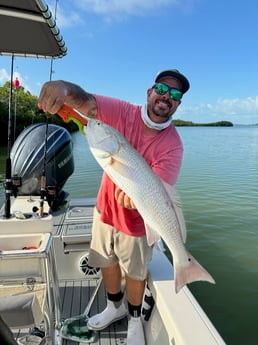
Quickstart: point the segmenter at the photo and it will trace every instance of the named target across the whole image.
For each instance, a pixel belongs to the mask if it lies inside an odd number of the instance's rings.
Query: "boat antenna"
[[[10,85],[9,106],[8,128],[8,145],[6,163],[6,183],[5,192],[6,196],[5,205],[5,218],[10,218],[11,216],[11,211],[10,213],[11,205],[12,183],[12,178],[11,173],[12,175],[11,158],[10,156],[11,152],[11,148],[14,140],[13,135],[14,131],[13,130],[13,115],[12,111],[13,95],[13,84],[14,54],[12,54],[11,63],[11,68]]]

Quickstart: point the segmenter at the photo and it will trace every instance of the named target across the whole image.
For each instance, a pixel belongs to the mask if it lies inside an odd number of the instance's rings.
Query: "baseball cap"
[[[187,78],[176,69],[172,69],[168,70],[164,70],[159,72],[156,77],[155,82],[158,82],[159,79],[163,77],[169,76],[174,78],[180,81],[182,85],[182,90],[180,90],[184,93],[186,93],[190,87],[190,84]]]

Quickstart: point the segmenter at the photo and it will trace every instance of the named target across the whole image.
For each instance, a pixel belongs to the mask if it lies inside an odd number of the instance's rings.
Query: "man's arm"
[[[42,88],[40,94],[38,102],[40,108],[44,111],[49,113],[54,114],[59,110],[64,103],[72,108],[76,109],[83,114],[87,115],[89,117],[97,117],[97,106],[95,97],[91,94],[87,92],[77,85],[69,82],[58,80],[60,81],[53,81],[45,83]]]

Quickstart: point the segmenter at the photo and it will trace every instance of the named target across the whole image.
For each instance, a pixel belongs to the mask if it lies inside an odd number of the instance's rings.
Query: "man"
[[[147,90],[147,105],[139,106],[120,100],[88,93],[76,85],[62,81],[48,82],[42,88],[39,99],[39,104],[42,109],[53,114],[65,103],[90,117],[95,117],[115,128],[124,135],[146,160],[154,172],[161,180],[166,188],[175,184],[178,177],[182,161],[183,147],[179,136],[175,128],[171,123],[171,118],[181,103],[181,99],[184,93],[188,91],[190,85],[186,77],[176,69],[160,71],[155,79],[154,85]],[[133,202],[123,191],[112,182],[104,172],[97,200],[97,204],[94,213],[91,248],[89,259],[89,265],[96,267],[100,266],[107,294],[107,306],[104,311],[90,318],[87,326],[95,331],[103,329],[113,322],[127,316],[127,309],[123,300],[123,293],[121,289],[122,270],[125,276],[127,302],[129,315],[127,341],[127,345],[145,345],[143,327],[141,321],[141,308],[148,268],[148,264],[152,255],[152,249],[147,244],[143,219],[137,211]]]

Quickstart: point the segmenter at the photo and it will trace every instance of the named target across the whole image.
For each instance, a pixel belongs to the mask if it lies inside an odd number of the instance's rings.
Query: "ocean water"
[[[258,301],[257,297],[258,277],[258,261],[257,257],[258,239],[258,127],[240,127],[217,128],[213,127],[190,128],[190,127],[179,130],[184,142],[185,150],[185,159],[177,186],[181,196],[189,235],[187,245],[192,254],[203,264],[214,277],[217,285],[211,285],[204,283],[194,283],[189,286],[192,291],[225,340],[227,344],[234,345],[242,344],[251,345],[258,344]]]
[[[180,176],[176,188],[182,204],[188,232],[188,236],[186,246],[194,256],[210,273],[216,281],[215,285],[203,282],[196,282],[188,286],[228,345],[258,345],[258,339],[258,223],[258,126],[235,126],[231,127],[177,127],[184,144],[184,158]],[[70,193],[70,198],[96,196],[101,178],[102,172],[89,151],[85,138],[77,132],[73,135],[74,147],[75,171],[63,188]],[[0,179],[4,172],[3,152],[0,158]],[[4,202],[4,189],[0,188],[0,202]]]

